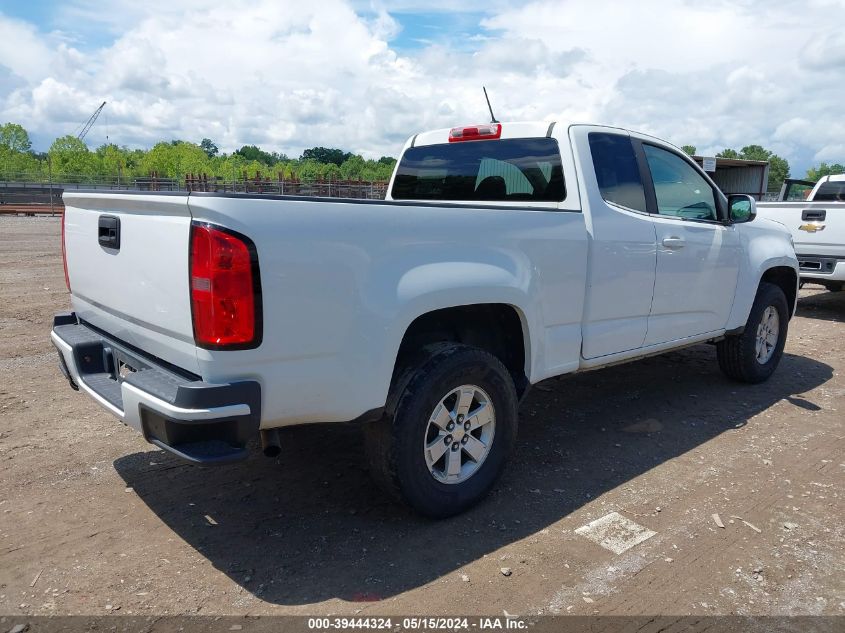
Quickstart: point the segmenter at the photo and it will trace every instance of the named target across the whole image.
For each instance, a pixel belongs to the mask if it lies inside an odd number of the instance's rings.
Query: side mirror
[[[752,196],[745,194],[732,194],[728,196],[729,219],[731,223],[744,223],[752,221],[756,216],[756,201]]]

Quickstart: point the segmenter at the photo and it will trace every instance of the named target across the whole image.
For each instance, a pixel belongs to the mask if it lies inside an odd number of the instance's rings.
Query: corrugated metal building
[[[706,169],[713,164],[704,165],[714,159],[693,155],[693,159],[707,171],[711,177],[725,194],[736,193],[750,194],[760,201],[766,193],[768,184],[769,166],[768,161],[761,161],[721,158],[715,158],[715,173]]]

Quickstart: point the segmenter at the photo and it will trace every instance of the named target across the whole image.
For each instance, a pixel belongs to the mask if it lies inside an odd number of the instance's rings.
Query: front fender
[[[764,220],[739,227],[741,231],[740,236],[743,245],[744,259],[741,266],[732,310],[725,328],[730,331],[745,326],[761,281],[766,271],[778,267],[788,267],[795,271],[797,280],[799,268],[788,230],[774,222]]]

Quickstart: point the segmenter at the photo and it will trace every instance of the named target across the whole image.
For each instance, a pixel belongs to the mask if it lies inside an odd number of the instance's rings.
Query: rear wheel
[[[775,370],[782,356],[787,334],[789,315],[788,305],[782,288],[764,281],[759,288],[746,325],[742,334],[727,337],[717,344],[717,354],[720,367],[725,374],[738,381],[750,383],[758,383],[767,380]]]
[[[380,485],[423,515],[440,518],[457,514],[471,507],[487,494],[501,473],[515,440],[517,427],[517,398],[513,382],[507,370],[497,358],[483,350],[459,344],[440,344],[426,348],[418,358],[407,365],[397,378],[388,408],[395,412],[365,428],[366,447],[374,478]]]

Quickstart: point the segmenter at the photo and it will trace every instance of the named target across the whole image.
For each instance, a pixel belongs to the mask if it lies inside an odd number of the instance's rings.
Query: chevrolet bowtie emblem
[[[799,226],[799,230],[805,231],[809,233],[813,233],[824,230],[825,226],[824,224],[817,224],[810,223]]]

